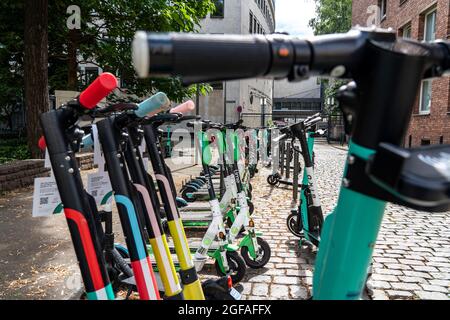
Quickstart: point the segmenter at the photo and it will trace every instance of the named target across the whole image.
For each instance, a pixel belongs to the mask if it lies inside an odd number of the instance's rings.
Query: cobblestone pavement
[[[372,276],[367,283],[371,299],[450,299],[450,213],[433,214],[421,212],[393,205],[388,205],[374,253]],[[253,180],[253,201],[255,205],[255,220],[258,227],[264,234],[264,238],[270,243],[272,250],[272,258],[264,270],[250,270],[244,284],[244,299],[305,299],[311,296],[312,275],[315,253],[306,247],[299,248],[297,239],[288,232],[285,221],[290,211],[290,201],[293,192],[288,189],[270,187],[265,180],[270,171],[264,167]],[[336,203],[346,154],[345,150],[318,143],[315,150],[316,154],[318,189],[325,213],[330,212]]]
[[[68,280],[79,272],[64,217],[42,218],[31,218],[31,187],[8,193],[0,198],[0,244],[0,299],[66,299],[73,294],[77,286]],[[374,254],[373,275],[369,282],[373,299],[448,299],[450,283],[450,213],[430,214],[390,205],[387,210]],[[249,269],[243,283],[245,299],[305,299],[310,298],[315,255],[308,247],[299,248],[297,239],[288,232],[285,220],[290,211],[292,191],[288,189],[272,188],[265,182],[270,170],[262,168],[252,182],[256,225],[272,247],[272,257],[266,268],[259,270]],[[329,212],[335,207],[346,151],[331,146],[318,144],[316,148],[316,157],[319,194],[323,204],[324,212]],[[173,168],[177,186],[183,180],[198,172],[199,168]],[[119,242],[123,240],[119,225],[115,225]]]

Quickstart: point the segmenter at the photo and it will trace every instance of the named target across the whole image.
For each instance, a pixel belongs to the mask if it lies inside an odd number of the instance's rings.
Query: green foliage
[[[352,25],[352,0],[315,0],[316,4],[316,17],[309,21],[309,26],[313,28],[315,35],[319,35],[337,33],[344,33],[350,30]]]
[[[68,66],[71,58],[76,58],[75,63],[86,62],[94,62],[104,70],[118,74],[125,85],[127,93],[139,96],[147,96],[156,90],[165,91],[172,100],[179,101],[191,96],[197,89],[183,87],[178,79],[162,80],[142,80],[137,78],[131,62],[131,45],[135,32],[139,30],[168,32],[172,31],[195,32],[201,18],[216,8],[211,0],[62,0],[51,0],[49,4],[49,86],[51,94],[55,90],[77,89],[81,91],[85,87],[69,88],[70,71]],[[1,120],[7,120],[8,116],[21,98],[23,85],[23,53],[24,49],[23,36],[24,0],[0,1],[0,89],[2,93],[0,97],[0,112]],[[81,8],[81,30],[68,30],[66,23],[71,13],[67,13],[67,8],[73,4]],[[200,86],[201,93],[207,93],[211,88],[207,86]],[[76,48],[75,55],[71,55],[69,50],[71,46]]]
[[[22,99],[23,83],[23,31],[23,6],[20,2],[2,1],[0,4],[0,93],[0,120],[10,126],[12,114],[17,110],[17,103]]]
[[[352,0],[315,0],[316,4],[316,17],[309,21],[309,26],[313,28],[315,35],[319,35],[348,32],[352,26]],[[341,80],[321,80],[325,87],[324,95],[325,103],[325,113],[328,115],[335,115],[341,111],[339,111],[337,102],[335,99],[336,93],[341,86],[345,85],[349,81]]]
[[[325,86],[324,94],[325,96],[324,110],[325,114],[330,115],[336,115],[340,114],[341,111],[340,111],[338,103],[335,98],[339,88],[348,83],[349,82],[345,80],[332,79],[328,80],[321,80],[324,82]]]
[[[2,139],[0,143],[0,164],[1,164],[15,160],[20,160],[29,159],[30,155],[28,150],[27,143],[26,139]]]
[[[81,58],[76,62],[94,62],[103,68],[103,70],[119,74],[127,93],[139,96],[146,96],[157,90],[166,92],[172,100],[179,101],[190,96],[194,89],[183,87],[180,81],[175,79],[167,80],[143,80],[136,77],[131,61],[131,44],[136,30],[171,32],[172,31],[195,32],[201,18],[214,9],[213,3],[209,0],[180,0],[176,1],[156,0],[83,0],[76,3],[81,8],[81,28],[75,37],[78,49],[78,53]],[[50,84],[51,88],[64,87],[64,77],[60,74],[67,74],[64,62],[68,57],[64,54],[70,32],[65,26],[68,15],[64,14],[67,7],[72,4],[73,0],[55,0],[50,6],[50,10],[57,19],[50,22],[50,42],[53,46],[51,57],[58,58],[60,62],[50,59],[55,73],[51,75]],[[209,88],[201,87],[203,92]]]

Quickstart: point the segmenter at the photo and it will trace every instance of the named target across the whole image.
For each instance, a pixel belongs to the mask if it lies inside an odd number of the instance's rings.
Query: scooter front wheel
[[[279,180],[278,176],[274,175],[269,175],[267,179],[268,184],[272,186],[274,186],[278,184]]]
[[[302,222],[300,221],[298,221],[298,213],[296,212],[292,212],[288,217],[286,221],[287,221],[287,227],[290,232],[295,236],[301,238],[302,236],[301,230],[303,229]],[[298,225],[300,222],[300,226]]]
[[[257,241],[259,249],[257,253],[256,259],[255,259],[250,255],[248,247],[245,246],[241,248],[241,254],[247,266],[254,269],[258,269],[263,267],[269,262],[271,255],[271,250],[269,244],[263,239],[259,237],[257,237]]]
[[[246,272],[246,266],[245,262],[238,252],[232,251],[227,251],[226,254],[228,265],[230,269],[229,275],[231,278],[233,283],[237,283],[241,281],[244,277]],[[226,274],[222,271],[218,261],[215,261],[215,266],[217,274],[221,276],[225,276]]]

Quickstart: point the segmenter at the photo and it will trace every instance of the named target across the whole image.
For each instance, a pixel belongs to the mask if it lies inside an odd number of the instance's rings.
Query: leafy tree
[[[180,31],[191,32],[195,31],[201,18],[214,9],[214,3],[210,0],[179,0],[175,1],[159,0],[83,0],[76,3],[81,8],[81,29],[68,30],[66,26],[66,9],[74,0],[54,0],[50,5],[50,14],[57,18],[50,22],[50,67],[52,71],[50,84],[51,89],[64,88],[75,90],[84,89],[76,86],[79,82],[77,78],[77,67],[79,63],[93,63],[103,68],[103,70],[119,74],[127,93],[134,94],[138,96],[145,96],[155,89],[165,91],[172,100],[179,101],[188,96],[192,96],[194,89],[190,88],[184,88],[178,79],[162,80],[141,80],[136,77],[131,61],[131,44],[136,30],[157,31]],[[202,87],[201,92],[205,93],[206,87]]]
[[[23,93],[23,35],[24,31],[23,16],[23,3],[12,1],[4,1],[0,3],[0,93],[0,120],[6,123],[11,130],[12,128],[12,117],[17,108],[17,103],[22,99]]]
[[[352,0],[315,0],[316,6],[316,17],[309,21],[309,26],[313,28],[315,35],[319,35],[335,33],[344,33],[350,30],[352,25]]]
[[[309,26],[313,28],[315,35],[320,35],[336,33],[344,33],[349,31],[352,26],[352,0],[315,0],[316,6],[316,16],[309,21]],[[325,100],[325,112],[330,115],[338,112],[338,107],[334,99],[337,91],[342,86],[348,82],[344,80],[322,80],[325,86],[324,98]],[[329,101],[335,102],[330,104]]]
[[[36,0],[0,1],[0,89],[2,93],[0,100],[0,114],[3,120],[9,121],[17,100],[21,100],[25,86],[24,77],[24,51],[32,47],[24,44],[24,40],[28,34],[28,40],[32,41],[29,30],[25,31],[25,13],[34,18],[42,12],[48,13],[48,56],[48,63],[44,62],[47,51],[42,52],[36,63],[48,70],[48,86],[45,73],[41,81],[32,81],[30,76],[28,83],[38,83],[41,89],[29,87],[28,92],[42,98],[37,105],[29,96],[26,100],[27,120],[32,122],[28,132],[28,138],[33,156],[37,156],[36,141],[39,135],[38,116],[48,107],[48,89],[52,92],[57,89],[64,90],[82,90],[84,85],[78,78],[78,64],[84,62],[93,62],[106,71],[117,73],[126,87],[126,93],[138,96],[146,96],[156,90],[165,91],[173,101],[179,101],[194,94],[196,88],[182,86],[178,79],[153,80],[141,80],[136,77],[131,61],[131,43],[136,30],[156,31],[178,31],[195,32],[201,18],[216,8],[212,0],[54,0],[50,1]],[[69,30],[66,23],[69,16],[66,9],[72,5],[77,5],[81,10],[81,28]],[[200,86],[200,93],[206,94],[210,86]],[[28,67],[36,67],[33,74],[37,76],[38,65],[33,65],[30,58]],[[46,42],[43,46],[35,39],[33,46],[47,47]],[[43,99],[45,90],[47,99]]]

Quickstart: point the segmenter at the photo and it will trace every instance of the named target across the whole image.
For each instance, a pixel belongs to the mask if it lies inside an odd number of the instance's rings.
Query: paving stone
[[[313,276],[313,272],[310,270],[288,270],[290,269],[286,270],[286,275],[289,276]]]
[[[299,277],[280,276],[275,276],[272,282],[278,284],[299,284],[300,282],[300,281]]]
[[[273,284],[270,287],[270,297],[275,298],[282,298],[289,299],[289,286],[285,285]]]
[[[426,291],[430,291],[446,293],[450,293],[450,291],[449,287],[445,287],[434,285],[421,284],[421,287]]]
[[[394,282],[389,283],[391,284],[392,288],[400,290],[420,290],[420,286],[416,284],[412,283],[406,283]]]
[[[262,275],[258,275],[260,276],[256,276],[249,279],[249,282],[253,282],[253,283],[257,282],[264,283],[271,283],[271,278],[270,276]]]
[[[414,297],[412,293],[408,291],[392,290],[388,290],[386,291],[390,299],[406,299]]]
[[[425,272],[421,272],[415,271],[406,270],[402,272],[407,276],[413,277],[417,277],[427,279],[432,279],[433,277],[433,276]]]
[[[439,292],[421,291],[417,291],[413,292],[421,299],[424,300],[450,300],[449,296],[443,293]]]
[[[295,285],[291,285],[290,287],[289,285],[289,290],[290,294],[293,299],[298,299],[305,300],[309,298],[308,290],[302,287]]]
[[[398,278],[395,276],[391,275],[379,274],[375,273],[374,275],[373,273],[371,278],[376,281],[398,281]]]
[[[372,292],[371,296],[373,300],[388,300],[389,298],[385,291],[381,290],[372,290]]]
[[[401,264],[386,264],[385,266],[390,269],[401,270],[411,270],[411,267],[407,265]]]
[[[377,274],[392,275],[403,275],[403,272],[400,270],[391,269],[387,269],[377,268],[378,269],[374,269],[375,271],[373,272]]]
[[[391,287],[390,283],[386,281],[368,280],[367,282],[367,286],[368,288],[373,290],[374,289],[390,289]]]
[[[243,288],[242,294],[245,295],[249,295],[251,293],[252,285],[251,283],[247,283],[244,282],[240,284],[244,287]]]
[[[291,275],[293,274],[288,274],[286,273],[292,270],[280,269],[276,269],[276,268],[274,269],[270,269],[264,272],[264,275],[273,276],[282,276],[286,274],[287,275]],[[296,271],[295,269],[294,271]]]
[[[381,263],[391,263],[395,264],[399,261],[397,259],[391,258],[376,258],[378,257],[374,258],[374,261]]]
[[[429,280],[429,283],[433,285],[441,286],[449,288],[449,292],[450,290],[450,280]]]
[[[439,270],[435,267],[431,266],[420,266],[412,265],[412,268],[417,271],[430,272],[435,272]]]
[[[427,280],[423,278],[418,277],[400,276],[398,278],[400,282],[413,283],[427,283]]]
[[[252,290],[252,294],[256,296],[263,296],[267,297],[269,292],[269,285],[264,283],[255,283],[253,286]]]

